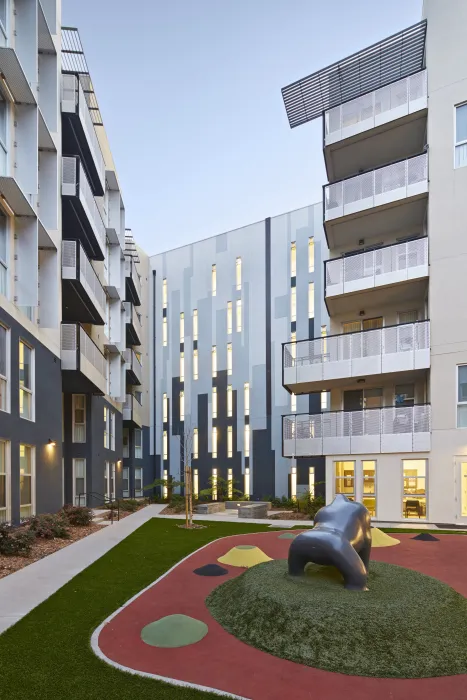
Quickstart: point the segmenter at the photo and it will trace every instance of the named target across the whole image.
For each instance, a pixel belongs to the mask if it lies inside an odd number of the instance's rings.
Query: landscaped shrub
[[[63,508],[61,512],[71,526],[86,526],[90,524],[92,520],[92,509],[82,506],[67,505]]]
[[[47,539],[59,538],[66,539],[70,537],[70,534],[68,528],[68,520],[61,514],[42,514],[32,518],[29,527],[30,531],[34,533],[36,537]]]
[[[173,509],[175,512],[180,513],[185,511],[185,499],[182,495],[178,494],[172,494],[171,501],[170,499],[169,507]]]
[[[124,499],[119,501],[120,510],[122,511],[129,512],[134,512],[138,510],[138,508],[141,504],[140,502],[135,499]]]
[[[274,508],[282,508],[286,510],[297,510],[297,501],[293,499],[282,496],[282,498],[273,498],[269,497],[262,500],[270,501]]]
[[[5,524],[0,524],[0,555],[15,556],[27,556],[30,552],[35,538],[35,534],[29,530],[23,528],[17,529]]]

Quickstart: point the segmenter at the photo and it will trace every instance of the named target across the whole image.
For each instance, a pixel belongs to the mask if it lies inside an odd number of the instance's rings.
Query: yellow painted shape
[[[371,527],[372,547],[378,548],[379,547],[387,547],[394,546],[400,544],[400,540],[393,537],[377,528]]]
[[[266,555],[260,548],[256,547],[247,548],[238,547],[234,547],[224,555],[218,559],[218,562],[232,566],[237,567],[249,568],[261,563],[271,561],[271,558]]]

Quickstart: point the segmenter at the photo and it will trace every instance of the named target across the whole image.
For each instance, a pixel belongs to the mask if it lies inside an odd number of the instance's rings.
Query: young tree
[[[185,501],[186,527],[191,529],[193,525],[193,485],[191,461],[192,457],[194,436],[194,430],[190,421],[185,421],[183,433],[180,437],[180,446],[181,464],[183,464],[184,493]]]

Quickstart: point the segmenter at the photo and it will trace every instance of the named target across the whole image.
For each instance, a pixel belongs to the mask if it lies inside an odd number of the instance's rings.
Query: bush
[[[61,512],[63,516],[68,522],[72,526],[86,526],[90,524],[92,520],[92,509],[82,506],[78,506],[68,505],[63,508]]]
[[[68,528],[69,522],[62,514],[42,514],[32,518],[28,529],[37,537],[46,539],[61,538],[66,539],[70,537]]]
[[[134,512],[138,510],[138,508],[141,504],[140,502],[135,499],[125,499],[119,501],[120,510],[122,511],[129,512]]]
[[[272,505],[272,507],[277,508],[281,508],[287,510],[297,510],[297,501],[293,499],[282,496],[282,498],[275,498],[263,499],[270,501]]]
[[[173,494],[169,503],[169,507],[173,509],[176,513],[180,513],[185,511],[185,499],[183,495],[177,494]]]
[[[28,529],[15,529],[12,527],[5,524],[0,524],[0,555],[13,556],[28,556],[31,550],[36,535]]]

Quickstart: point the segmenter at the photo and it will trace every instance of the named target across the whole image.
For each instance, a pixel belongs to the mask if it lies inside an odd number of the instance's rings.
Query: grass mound
[[[278,560],[256,566],[219,586],[207,598],[207,605],[212,615],[226,630],[246,643],[276,656],[321,669],[352,675],[410,678],[432,677],[467,673],[467,600],[448,586],[435,579],[411,570],[380,562],[371,562],[368,592],[347,591],[343,588],[341,575],[334,568],[308,565],[306,577],[295,579],[288,577],[286,561]]]

